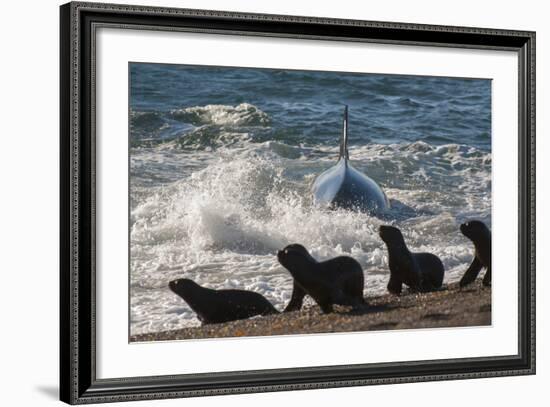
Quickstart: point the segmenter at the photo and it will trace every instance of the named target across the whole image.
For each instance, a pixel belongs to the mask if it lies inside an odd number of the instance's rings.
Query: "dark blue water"
[[[153,64],[131,64],[131,109],[135,112],[151,112],[155,114],[146,120],[132,122],[132,140],[138,142],[143,138],[165,139],[184,138],[189,132],[190,127],[202,124],[199,119],[190,115],[177,116],[172,111],[184,108],[214,104],[236,106],[243,103],[251,104],[267,114],[269,123],[251,120],[248,127],[253,141],[279,140],[291,145],[333,144],[341,126],[342,106],[347,103],[350,108],[350,132],[355,142],[391,143],[422,140],[434,145],[459,142],[490,151],[491,117],[491,81],[487,80],[326,72],[188,66]]]
[[[288,303],[293,284],[289,273],[277,263],[275,252],[289,243],[302,243],[320,260],[347,253],[357,259],[365,272],[365,296],[384,293],[388,278],[387,252],[377,233],[379,225],[390,222],[401,228],[410,250],[436,253],[446,266],[445,283],[458,280],[473,257],[473,245],[459,232],[458,225],[468,219],[479,219],[491,226],[491,80],[253,69],[151,64],[130,64],[130,244],[131,334],[198,325],[194,312],[166,287],[171,279],[186,277],[212,288],[241,288],[262,293],[280,310]],[[391,220],[343,210],[327,211],[313,206],[310,187],[317,176],[337,162],[343,107],[349,105],[349,153],[352,164],[380,184],[393,205]]]

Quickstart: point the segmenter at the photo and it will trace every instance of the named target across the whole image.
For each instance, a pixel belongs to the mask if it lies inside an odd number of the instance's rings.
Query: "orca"
[[[346,105],[344,109],[343,125],[342,132],[340,139],[340,148],[339,157],[337,163],[332,167],[320,174],[313,184],[312,188],[313,200],[315,205],[334,209],[339,208],[363,212],[367,212],[375,215],[381,214],[390,209],[390,203],[384,192],[376,182],[352,166],[349,159],[348,146],[348,106]]]

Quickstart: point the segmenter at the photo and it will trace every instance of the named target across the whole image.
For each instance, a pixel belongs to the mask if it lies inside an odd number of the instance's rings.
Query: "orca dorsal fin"
[[[342,132],[340,138],[340,151],[339,160],[343,158],[347,162],[349,159],[348,146],[347,148],[348,140],[348,105],[345,105],[344,111],[343,122]]]

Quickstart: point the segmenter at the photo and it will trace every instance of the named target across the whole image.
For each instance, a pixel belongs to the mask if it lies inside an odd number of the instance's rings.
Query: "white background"
[[[0,351],[2,386],[0,397],[3,405],[43,405],[57,403],[58,361],[58,27],[58,1],[29,1],[4,4],[1,12],[5,18],[1,26],[2,52],[0,91],[2,104],[0,173],[3,187],[0,213],[2,290],[0,297],[2,336]],[[217,9],[423,23],[537,30],[538,112],[538,209],[538,292],[537,309],[538,375],[533,377],[500,378],[460,381],[231,396],[185,400],[189,406],[234,405],[246,406],[314,403],[323,407],[345,402],[374,405],[391,402],[427,406],[462,406],[466,403],[480,404],[485,401],[505,407],[527,402],[541,406],[547,398],[545,386],[549,382],[548,319],[546,310],[550,309],[550,296],[542,294],[549,281],[545,273],[549,259],[544,250],[548,246],[550,218],[544,214],[543,208],[548,205],[549,192],[543,176],[550,170],[550,163],[541,158],[550,153],[547,138],[548,120],[541,112],[547,110],[550,83],[543,73],[548,71],[550,29],[547,25],[544,2],[467,1],[453,2],[428,1],[358,2],[347,0],[326,3],[284,0],[274,2],[206,0],[141,2],[134,0],[133,3]],[[147,402],[160,406],[181,405],[182,400]]]
[[[458,50],[320,41],[273,39],[182,33],[155,33],[101,28],[97,35],[97,215],[97,320],[98,378],[158,375],[204,372],[350,364],[517,354],[517,294],[517,200],[509,200],[510,190],[517,190],[517,91],[518,61],[516,53],[473,50]],[[494,201],[492,217],[493,250],[507,256],[495,256],[492,267],[499,271],[493,280],[492,327],[451,329],[368,332],[340,335],[299,335],[275,337],[133,344],[127,342],[128,311],[122,299],[127,298],[128,280],[128,257],[127,222],[128,196],[127,151],[128,61],[253,66],[321,70],[475,77],[492,79],[492,153],[492,194]]]

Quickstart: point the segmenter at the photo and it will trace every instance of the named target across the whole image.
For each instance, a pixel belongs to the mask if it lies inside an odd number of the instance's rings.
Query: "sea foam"
[[[351,255],[360,262],[366,274],[365,295],[384,294],[388,276],[387,252],[377,233],[379,225],[389,222],[400,227],[411,251],[430,251],[441,258],[446,268],[445,282],[457,281],[473,256],[472,244],[458,231],[458,224],[467,217],[480,218],[490,223],[490,200],[486,199],[490,184],[490,155],[461,145],[432,146],[426,143],[363,146],[350,151],[353,163],[381,183],[394,206],[395,218],[379,219],[365,214],[341,210],[326,211],[312,205],[309,187],[316,174],[334,162],[335,149],[321,146],[312,150],[270,142],[254,144],[243,140],[242,145],[205,154],[201,165],[187,167],[178,181],[153,185],[141,184],[134,187],[131,214],[131,334],[198,325],[198,320],[183,301],[167,289],[169,280],[186,277],[212,288],[235,288],[253,290],[265,296],[281,311],[288,302],[292,288],[291,276],[276,260],[276,251],[289,243],[302,243],[319,261],[340,255]],[[185,158],[184,153],[155,149],[134,154],[146,154],[146,162],[156,161],[168,167]],[[457,197],[449,191],[469,191]],[[143,168],[137,164],[132,171],[139,172]]]

